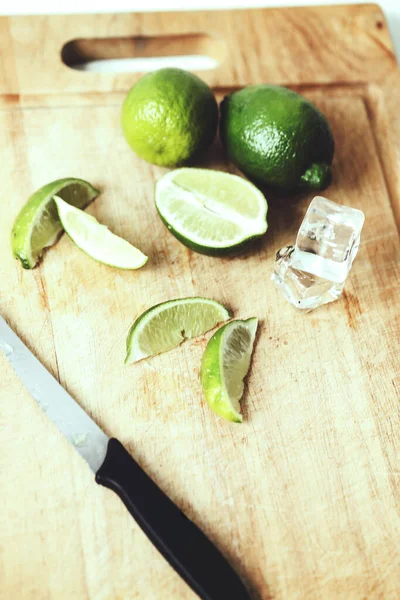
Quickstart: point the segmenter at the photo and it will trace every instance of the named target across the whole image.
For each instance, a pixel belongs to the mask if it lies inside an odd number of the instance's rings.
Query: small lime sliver
[[[213,256],[220,256],[233,253],[239,250],[250,241],[262,236],[267,230],[267,203],[262,193],[252,184],[243,178],[228,173],[205,169],[189,168],[181,168],[166,174],[155,185],[155,204],[162,220],[172,234],[185,245],[195,251]]]
[[[225,307],[213,300],[200,297],[191,297],[180,299],[172,300],[153,306],[140,315],[133,324],[129,332],[126,344],[127,352],[125,364],[133,363],[145,358],[165,352],[178,346],[186,339],[201,335],[212,329],[218,324],[230,319],[230,313]]]
[[[249,369],[255,336],[257,328],[257,318],[251,318],[246,320],[234,320],[222,326],[211,338],[203,355],[201,367],[201,382],[205,398],[213,410],[219,415],[232,422],[242,422],[242,416],[240,412],[240,402],[244,389],[244,379]]]
[[[79,209],[72,206],[57,196],[53,196],[63,228],[75,244],[82,250],[92,258],[101,263],[121,269],[137,269],[143,266],[147,262],[148,258],[138,249],[123,239],[112,233],[106,226],[101,224],[92,216]]]
[[[12,230],[11,239],[12,250],[15,257],[20,260],[23,268],[31,269],[37,264],[45,248],[52,246],[58,239],[63,230],[54,200],[54,196],[57,195],[69,204],[78,208],[85,208],[92,200],[98,196],[99,191],[86,181],[75,178],[64,178],[52,182],[37,190],[28,200],[21,210],[16,219]]]

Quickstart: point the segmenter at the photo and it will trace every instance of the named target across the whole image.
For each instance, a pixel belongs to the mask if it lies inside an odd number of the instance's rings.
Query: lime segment
[[[230,313],[226,308],[217,302],[206,298],[195,297],[172,300],[151,307],[136,319],[131,328],[127,338],[127,353],[125,363],[128,364],[175,348],[185,339],[192,338],[203,334],[213,328],[218,324],[230,318]]]
[[[75,244],[88,255],[99,262],[111,266],[122,269],[136,269],[141,267],[147,262],[148,258],[139,250],[126,241],[110,232],[106,226],[101,224],[92,216],[70,205],[60,198],[54,195],[54,200],[56,204],[61,222],[64,229]]]
[[[257,328],[257,318],[251,318],[246,320],[234,320],[222,326],[211,338],[203,355],[201,369],[201,381],[204,395],[208,403],[217,414],[232,422],[242,422],[242,416],[240,412],[240,402],[244,389],[244,379],[249,369],[255,336]]]
[[[66,178],[51,182],[38,190],[31,196],[21,210],[16,219],[12,230],[11,243],[14,256],[20,260],[23,268],[31,270],[38,262],[44,249],[54,244],[62,232],[62,227],[53,198],[56,194],[69,204],[78,208],[85,208],[92,200],[98,196],[99,191],[86,181],[74,178]]]
[[[267,203],[262,193],[252,184],[243,178],[222,172],[203,169],[183,168],[168,173],[156,183],[155,198],[156,207],[163,221],[172,234],[185,245],[198,252],[210,255],[221,255],[233,253],[242,247],[245,243],[262,235],[267,231]]]

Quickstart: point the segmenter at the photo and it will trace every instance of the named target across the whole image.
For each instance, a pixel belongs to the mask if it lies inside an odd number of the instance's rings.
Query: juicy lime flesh
[[[198,195],[188,193],[183,190],[179,186],[175,186],[169,199],[168,203],[164,204],[163,209],[163,214],[171,226],[176,229],[185,234],[196,242],[208,242],[212,246],[218,243],[228,241],[239,239],[243,238],[242,229],[239,225],[228,218],[224,218],[217,210],[213,211],[210,207],[210,203],[200,200]]]
[[[172,233],[182,241],[194,249],[207,249],[230,248],[242,244],[245,240],[262,235],[267,229],[267,203],[260,191],[249,182],[239,177],[225,173],[202,169],[183,168],[164,176],[156,185],[156,206],[162,218]]]
[[[51,201],[45,205],[32,230],[31,244],[32,255],[36,261],[42,250],[53,245],[57,239],[62,230],[62,226],[59,220],[57,210],[55,203]]]
[[[54,198],[56,203],[63,227],[75,244],[92,258],[104,264],[123,269],[135,269],[141,267],[147,261],[147,257],[139,250],[130,244],[125,240],[113,234],[106,226],[99,223],[93,216],[89,215],[82,211],[71,206],[56,196]]]
[[[177,166],[191,159],[207,149],[215,137],[218,119],[218,108],[214,95],[208,86],[196,76],[181,69],[165,68],[145,75],[132,87],[125,99],[122,110],[121,124],[125,138],[137,155],[151,163],[163,166]]]
[[[199,198],[203,200],[204,205],[212,212],[216,213],[221,212],[227,214],[231,213],[235,218],[242,217],[250,219],[258,219],[260,212],[260,207],[258,202],[249,202],[249,185],[244,179],[221,172],[203,169],[182,169],[177,172],[173,179],[174,183],[178,186],[191,192]]]
[[[201,370],[201,379],[204,395],[211,408],[219,415],[232,422],[242,422],[239,403],[244,391],[244,379],[249,369],[257,324],[257,318],[252,318],[244,321],[234,320],[221,327],[211,338],[203,355]]]
[[[302,96],[288,89],[271,85],[255,85],[226,96],[221,105],[220,135],[229,157],[250,179],[280,191],[297,191],[303,189],[322,189],[330,183],[330,168],[334,152],[334,138],[329,124],[326,118],[312,103]]]
[[[19,259],[24,268],[33,268],[37,263],[44,249],[54,244],[63,230],[53,198],[56,194],[68,203],[79,208],[85,208],[100,192],[86,181],[74,178],[67,178],[51,182],[41,188],[31,196],[21,210],[16,219],[13,227],[11,239],[14,256]]]
[[[170,350],[180,345],[183,340],[201,335],[213,328],[219,323],[228,319],[230,315],[226,308],[216,302],[207,299],[194,297],[165,302],[149,309],[135,321],[128,335],[127,342],[127,363]]]
[[[229,329],[224,340],[222,355],[222,371],[227,393],[235,409],[239,412],[239,402],[243,394],[244,388],[244,378],[249,370],[251,358],[251,354],[254,338],[254,332],[250,330],[247,326],[237,326]]]

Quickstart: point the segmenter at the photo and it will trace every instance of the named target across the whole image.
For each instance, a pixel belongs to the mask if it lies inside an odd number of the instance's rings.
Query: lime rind
[[[245,320],[234,320],[222,326],[211,338],[203,355],[201,369],[201,382],[205,398],[212,409],[219,415],[232,422],[242,423],[243,418],[240,412],[240,402],[244,389],[244,380],[249,370],[256,331],[258,323],[256,317]]]
[[[229,319],[232,315],[223,305],[211,299],[200,297],[191,297],[172,300],[158,304],[148,309],[137,318],[130,329],[127,339],[126,346],[127,351],[125,364],[133,363],[148,357],[168,351],[180,345],[184,340],[202,335],[220,323]]]
[[[86,181],[78,178],[65,178],[50,182],[35,192],[21,209],[15,220],[11,235],[11,243],[13,254],[20,261],[23,268],[30,269],[36,266],[45,248],[52,246],[57,241],[63,230],[53,198],[55,194],[70,204],[83,209],[100,194],[99,190]]]
[[[100,263],[120,269],[137,269],[143,266],[147,262],[148,257],[135,247],[125,240],[114,234],[104,225],[100,224],[94,217],[70,205],[60,198],[54,195],[54,199],[63,228],[74,243],[89,256]]]
[[[161,219],[174,236],[186,246],[198,252],[210,255],[222,255],[236,252],[249,242],[265,234],[267,230],[267,215],[268,207],[264,195],[251,183],[241,177],[226,173],[204,169],[182,168],[168,173],[155,184],[155,204]]]

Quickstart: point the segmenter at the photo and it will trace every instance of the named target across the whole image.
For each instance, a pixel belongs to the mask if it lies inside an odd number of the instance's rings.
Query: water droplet
[[[35,400],[39,401],[40,399],[40,389],[35,385],[33,385],[31,389],[31,394]]]
[[[75,434],[70,438],[72,443],[75,447],[81,447],[85,445],[87,441],[88,437],[88,434],[83,433],[79,434]]]
[[[6,357],[12,354],[13,350],[13,349],[9,344],[5,342],[0,340],[0,348],[3,352]]]

